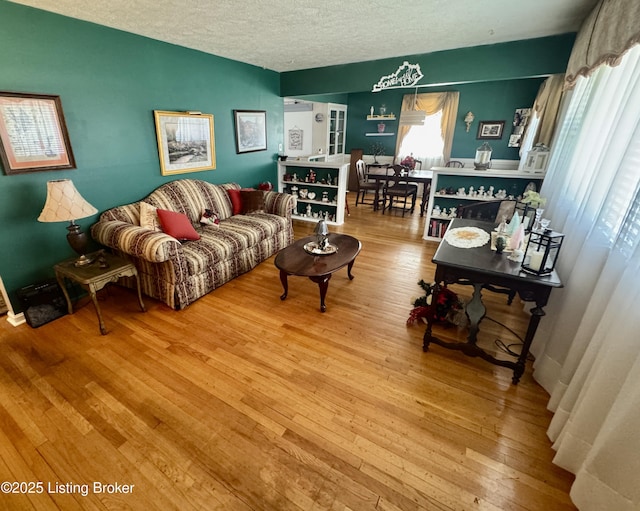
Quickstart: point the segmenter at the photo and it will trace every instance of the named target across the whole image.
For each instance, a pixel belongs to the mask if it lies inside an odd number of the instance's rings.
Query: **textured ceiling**
[[[597,0],[327,0],[16,0],[15,2],[243,62],[279,72],[357,62],[540,37],[576,31]]]

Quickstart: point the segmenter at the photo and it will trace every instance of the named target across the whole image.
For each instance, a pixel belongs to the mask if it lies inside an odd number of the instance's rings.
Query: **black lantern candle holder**
[[[552,273],[555,267],[560,251],[564,237],[564,234],[548,229],[543,231],[532,231],[529,236],[529,240],[525,252],[524,258],[521,266],[522,270],[528,273],[540,276]]]

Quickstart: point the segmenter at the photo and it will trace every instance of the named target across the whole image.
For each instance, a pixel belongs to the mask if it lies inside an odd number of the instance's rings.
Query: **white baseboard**
[[[13,314],[10,310],[7,314],[7,320],[12,326],[16,327],[25,323],[26,323],[26,319],[25,318],[24,313]]]

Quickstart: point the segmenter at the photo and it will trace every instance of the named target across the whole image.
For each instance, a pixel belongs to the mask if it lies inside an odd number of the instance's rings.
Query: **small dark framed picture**
[[[479,124],[477,136],[477,139],[502,139],[505,121],[480,121]]]
[[[236,151],[238,154],[242,153],[267,150],[266,122],[266,111],[252,110],[234,110],[236,145]]]
[[[6,174],[13,174],[76,168],[75,162],[65,121],[60,96],[54,95],[36,94],[0,91],[0,157]]]

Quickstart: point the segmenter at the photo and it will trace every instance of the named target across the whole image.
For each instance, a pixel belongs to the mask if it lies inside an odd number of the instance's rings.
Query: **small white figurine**
[[[311,209],[312,209],[310,204],[308,204],[306,208],[306,215],[307,217],[311,217],[312,216],[312,212]]]
[[[435,205],[432,212],[432,216],[436,217],[441,215],[441,209],[439,205]]]
[[[451,218],[455,218],[456,216],[456,209],[455,207],[451,207],[449,210],[449,217]]]

